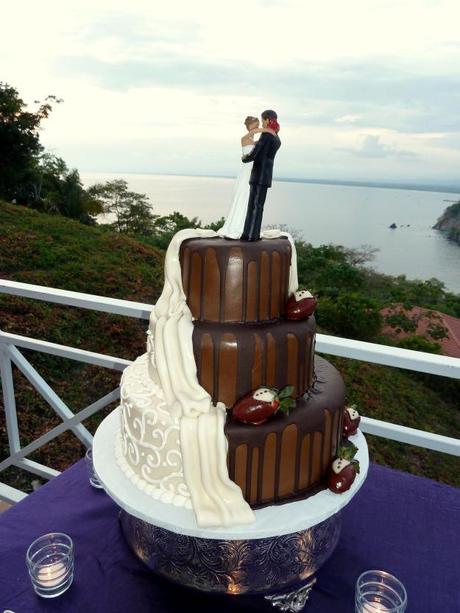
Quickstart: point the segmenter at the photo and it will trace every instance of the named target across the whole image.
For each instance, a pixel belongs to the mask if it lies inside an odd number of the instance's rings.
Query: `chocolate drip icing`
[[[265,322],[277,320],[283,313],[288,296],[289,270],[291,255],[291,246],[287,238],[263,239],[254,243],[217,237],[212,238],[190,239],[183,242],[180,253],[183,286],[192,315],[196,320],[223,323]]]
[[[282,388],[289,384],[294,386],[294,395],[299,398],[313,382],[312,359],[311,347],[314,341],[316,327],[315,318],[311,316],[307,321],[282,321],[266,324],[218,324],[195,321],[193,336],[194,354],[200,383],[210,394],[215,402],[220,401],[231,407],[240,398],[249,392],[262,386]],[[228,364],[236,364],[236,376],[229,370],[219,368],[222,361]],[[208,359],[212,353],[213,359]]]
[[[183,286],[194,319],[193,348],[199,382],[211,395],[213,402],[222,401],[230,408],[240,398],[259,387],[283,387],[293,384],[297,405],[289,416],[279,413],[259,427],[244,425],[232,420],[230,411],[225,430],[229,444],[228,455],[229,477],[241,487],[244,497],[255,508],[307,497],[325,487],[326,476],[341,439],[345,391],[344,384],[337,370],[325,360],[314,355],[316,323],[313,315],[304,321],[288,321],[283,319],[288,293],[291,252],[291,246],[287,238],[265,239],[253,243],[214,237],[184,241],[180,252]]]
[[[313,493],[325,487],[325,480],[331,461],[335,457],[342,434],[342,417],[345,404],[345,388],[340,374],[329,362],[317,356],[315,360],[316,382],[309,392],[298,399],[295,409],[291,411],[289,416],[278,413],[262,426],[250,426],[234,421],[229,413],[225,431],[229,444],[228,456],[230,477],[243,487],[243,492],[251,506],[256,507],[284,502]],[[274,483],[274,492],[272,496],[263,495],[263,486],[269,466],[273,472],[270,476]],[[283,435],[290,426],[296,429],[297,441],[295,445],[283,445]],[[244,445],[247,450],[245,456],[247,464],[237,467],[238,458],[243,457],[237,452]],[[294,480],[288,470],[283,477],[280,470],[283,462],[294,466]],[[250,466],[255,449],[258,449],[259,462],[257,472]],[[274,435],[276,439],[275,447],[267,444],[268,438]],[[245,484],[240,483],[237,478],[240,473],[245,473]],[[257,484],[251,483],[256,474]],[[301,452],[308,447],[308,451]]]

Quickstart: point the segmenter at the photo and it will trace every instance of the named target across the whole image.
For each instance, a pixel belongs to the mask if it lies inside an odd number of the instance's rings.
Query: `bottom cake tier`
[[[311,388],[300,398],[289,416],[279,413],[269,421],[259,426],[247,425],[234,421],[229,414],[225,430],[229,445],[228,452],[229,477],[241,487],[243,495],[253,508],[257,508],[308,497],[325,488],[328,471],[332,461],[336,455],[342,435],[343,413],[345,405],[345,387],[338,370],[322,357],[315,356],[315,381]]]
[[[342,435],[343,412],[345,404],[345,387],[339,372],[323,358],[315,356],[315,380],[311,388],[300,398],[289,416],[279,413],[263,425],[258,426],[246,425],[233,420],[229,410],[225,430],[228,443],[227,461],[230,478],[241,487],[244,498],[254,508],[287,502],[308,497],[325,488],[328,469],[336,454]],[[125,473],[137,486],[156,499],[191,509],[190,493],[185,483],[181,460],[180,431],[179,417],[168,409],[157,385],[151,380],[148,370],[148,354],[143,354],[125,369],[122,377],[121,394],[121,424],[119,440],[116,444],[118,462]]]

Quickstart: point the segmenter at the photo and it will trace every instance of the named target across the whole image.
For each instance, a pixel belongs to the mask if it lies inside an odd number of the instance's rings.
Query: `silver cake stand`
[[[120,426],[120,409],[116,408],[100,425],[93,440],[93,459],[96,472],[107,493],[121,508],[120,517],[122,531],[131,549],[155,573],[178,584],[206,592],[234,595],[247,595],[262,594],[275,607],[282,611],[302,611],[315,581],[313,575],[331,555],[339,540],[341,528],[341,509],[350,502],[365,480],[369,466],[368,447],[361,431],[349,439],[358,447],[357,457],[361,469],[349,491],[339,495],[324,490],[307,499],[256,510],[256,522],[250,525],[233,528],[201,529],[197,527],[193,511],[155,500],[132,483],[118,466],[115,455],[115,442]]]

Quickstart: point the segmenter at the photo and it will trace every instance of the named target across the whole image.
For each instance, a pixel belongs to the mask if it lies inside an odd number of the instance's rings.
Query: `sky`
[[[254,0],[210,1],[102,0],[32,1],[18,0],[1,8],[0,80],[16,88],[31,110],[37,108],[34,102],[52,94],[63,99],[43,125],[41,139],[47,150],[65,159],[68,166],[84,172],[167,173],[235,176],[240,163],[240,137],[245,133],[243,118],[272,108],[278,112],[282,145],[276,158],[275,177],[369,181],[460,182],[460,3],[456,0]]]

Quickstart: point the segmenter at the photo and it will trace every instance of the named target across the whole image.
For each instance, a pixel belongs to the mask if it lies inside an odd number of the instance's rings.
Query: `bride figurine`
[[[230,211],[223,226],[216,232],[221,236],[231,239],[240,239],[244,228],[248,204],[250,187],[249,183],[253,162],[249,163],[242,163],[235,183],[232,202]],[[245,119],[244,123],[248,132],[241,138],[242,156],[249,154],[253,149],[257,141],[254,141],[254,135],[260,133],[270,133],[276,136],[276,132],[270,128],[259,128],[260,121],[257,117],[249,116]]]

